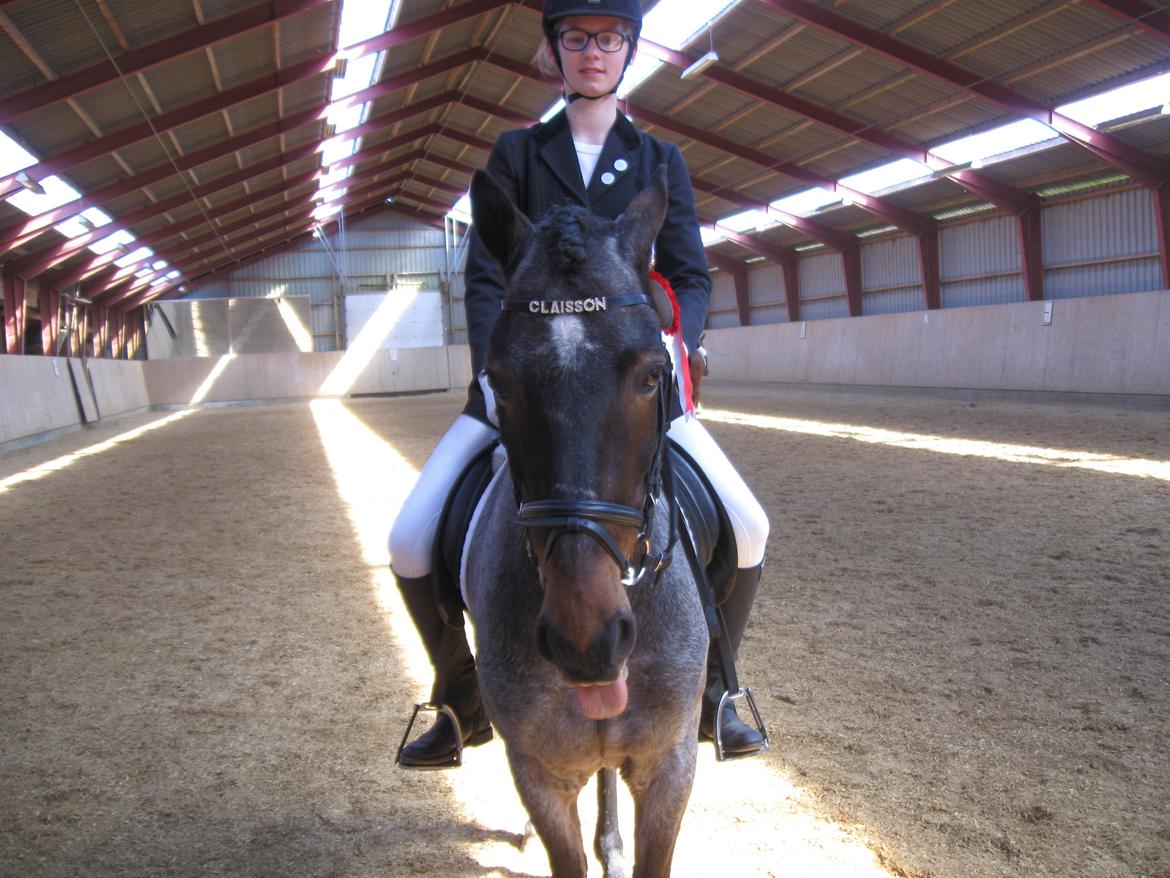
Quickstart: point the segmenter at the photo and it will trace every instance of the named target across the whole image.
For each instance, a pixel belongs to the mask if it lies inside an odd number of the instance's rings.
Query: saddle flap
[[[669,442],[668,449],[674,482],[675,498],[692,529],[697,558],[706,567],[707,579],[715,593],[715,601],[717,605],[725,600],[733,583],[738,561],[736,544],[730,522],[723,504],[709,481],[692,458],[677,443]]]
[[[459,475],[447,499],[440,517],[433,551],[432,580],[437,605],[444,620],[450,627],[462,627],[464,607],[459,581],[465,537],[476,508],[492,477],[492,454],[496,446],[493,442],[474,457]]]

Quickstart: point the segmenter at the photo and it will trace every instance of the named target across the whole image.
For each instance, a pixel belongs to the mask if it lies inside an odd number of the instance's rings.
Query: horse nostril
[[[550,639],[550,627],[545,619],[540,618],[537,622],[535,635],[538,654],[547,661],[553,661],[553,658]]]
[[[636,638],[636,623],[632,613],[625,612],[617,618],[614,628],[613,653],[615,658],[623,658],[631,652]]]

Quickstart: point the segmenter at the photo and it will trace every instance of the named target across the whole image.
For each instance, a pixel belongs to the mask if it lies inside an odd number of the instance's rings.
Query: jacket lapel
[[[547,140],[539,151],[540,157],[564,186],[574,194],[581,204],[588,206],[590,202],[585,190],[570,129],[563,112],[548,123]]]
[[[616,123],[607,138],[587,192],[591,205],[606,197],[609,192],[628,190],[629,186],[627,178],[632,177],[638,165],[638,154],[641,140],[636,130],[623,114],[619,113]]]

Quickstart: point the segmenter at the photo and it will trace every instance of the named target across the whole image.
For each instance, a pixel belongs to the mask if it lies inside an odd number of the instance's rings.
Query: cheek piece
[[[626,54],[626,58],[623,67],[622,72],[614,86],[610,91],[604,94],[595,96],[588,96],[575,92],[564,94],[566,102],[570,104],[578,99],[595,100],[603,98],[618,91],[630,64],[637,44],[638,34],[629,37],[630,47]],[[564,71],[559,42],[555,37],[550,35],[549,39],[557,66],[564,81]]]

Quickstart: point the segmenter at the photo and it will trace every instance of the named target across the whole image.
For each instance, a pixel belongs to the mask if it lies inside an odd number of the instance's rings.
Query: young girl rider
[[[566,108],[546,123],[502,134],[492,150],[486,169],[510,194],[514,202],[534,223],[555,204],[575,203],[615,219],[645,186],[659,164],[668,166],[669,210],[655,244],[656,269],[670,281],[680,305],[682,334],[688,349],[695,352],[706,317],[711,286],[687,169],[679,149],[639,131],[619,110],[615,92],[635,53],[642,22],[639,0],[545,0],[543,7],[544,51],[563,77]],[[431,701],[449,707],[458,718],[464,745],[473,746],[491,738],[491,729],[480,703],[475,667],[461,620],[441,610],[430,580],[433,544],[441,511],[456,478],[470,460],[496,439],[490,389],[483,378],[470,384],[468,404],[428,459],[390,534],[391,566],[403,597],[437,674]],[[733,651],[737,653],[758,585],[769,526],[764,512],[729,461],[697,419],[677,417],[667,434],[698,463],[722,500],[734,531],[738,562],[731,591],[721,608]],[[466,269],[466,310],[473,371],[479,376],[504,289],[502,274],[472,230]],[[405,768],[440,768],[455,764],[456,728],[442,713],[430,730],[402,749],[398,762]],[[761,751],[766,743],[758,730],[740,720],[729,701],[722,714],[722,740],[727,756],[748,756]],[[716,710],[725,687],[716,650],[712,644],[700,728],[702,737],[713,739]]]

